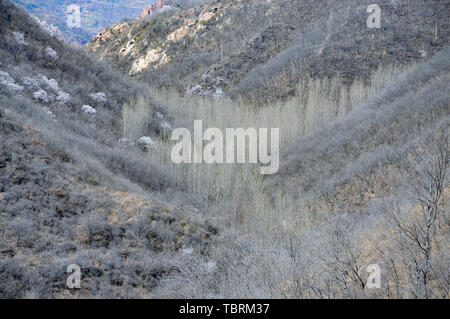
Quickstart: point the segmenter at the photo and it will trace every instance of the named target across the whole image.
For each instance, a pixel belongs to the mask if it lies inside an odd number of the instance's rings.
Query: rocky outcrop
[[[149,7],[145,8],[142,9],[142,13],[140,17],[139,15],[139,19],[142,19],[146,17],[147,16],[148,16],[152,15],[155,9],[155,8],[153,4],[152,3]]]
[[[169,59],[164,51],[160,48],[155,48],[157,49],[152,49],[148,51],[146,55],[141,57],[134,62],[129,73],[130,75],[134,75],[139,73],[148,68],[153,64],[155,69],[169,62]]]
[[[167,38],[168,41],[170,41],[174,42],[179,41],[187,36],[188,34],[191,30],[189,27],[190,26],[184,26],[180,28],[171,33]]]

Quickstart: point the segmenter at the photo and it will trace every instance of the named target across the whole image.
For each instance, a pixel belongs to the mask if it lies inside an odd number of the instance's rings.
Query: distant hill
[[[72,43],[83,44],[90,40],[90,38],[106,26],[119,22],[123,19],[129,18],[133,19],[141,13],[143,7],[147,6],[151,2],[157,2],[150,0],[111,0],[107,1],[93,0],[74,0],[66,1],[46,0],[42,1],[38,0],[14,0],[15,3],[22,7],[28,12],[42,21],[57,28],[61,33],[64,39]],[[70,28],[67,24],[67,7],[72,4],[80,6],[81,16],[81,28]]]

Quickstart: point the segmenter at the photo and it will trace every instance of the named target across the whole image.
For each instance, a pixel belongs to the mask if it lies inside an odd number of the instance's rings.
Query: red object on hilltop
[[[142,12],[141,16],[138,17],[141,19],[147,16],[152,15],[155,10],[155,5],[153,4],[152,4],[148,7],[143,9]],[[165,7],[165,3],[164,0],[158,0],[156,6],[156,9],[159,10]]]

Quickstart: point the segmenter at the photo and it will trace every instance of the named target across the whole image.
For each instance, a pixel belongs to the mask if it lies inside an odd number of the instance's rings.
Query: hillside
[[[155,86],[176,87],[180,92],[198,95],[221,95],[223,91],[232,98],[243,97],[249,101],[268,102],[294,95],[297,83],[305,78],[339,77],[351,84],[355,78],[367,80],[374,71],[385,65],[403,65],[421,61],[443,47],[449,38],[449,1],[379,1],[382,17],[381,29],[369,29],[366,24],[369,14],[366,10],[371,1],[328,1],[324,0],[264,1],[226,1],[211,1],[189,10],[168,12],[163,15],[148,17],[144,20],[120,23],[106,28],[87,44],[87,48],[102,58],[112,62],[125,72]]]
[[[150,297],[162,279],[180,271],[179,265],[189,258],[195,258],[201,264],[206,258],[208,241],[218,231],[205,221],[202,215],[192,207],[172,205],[157,198],[157,192],[168,188],[161,170],[148,163],[145,156],[135,148],[121,145],[118,138],[122,137],[119,120],[123,103],[146,92],[139,85],[114,72],[89,57],[81,50],[68,46],[45,32],[31,18],[6,1],[0,3],[0,238],[0,298],[11,298]],[[82,287],[78,290],[68,290],[66,284],[66,267],[71,264],[78,264],[82,270]],[[196,249],[188,254],[181,251],[192,246]],[[151,104],[152,110],[157,110],[157,105]]]

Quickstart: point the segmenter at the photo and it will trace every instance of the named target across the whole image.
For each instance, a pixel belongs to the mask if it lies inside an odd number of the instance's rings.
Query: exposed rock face
[[[20,0],[9,0],[20,6],[38,19],[42,27],[50,33],[58,38],[78,46],[83,45],[90,40],[104,28],[110,25],[126,19],[137,17],[141,12],[142,8],[157,0],[120,0],[108,1],[102,0],[74,1],[70,2],[64,1]],[[68,12],[67,9],[70,4],[79,5],[82,13],[82,22],[79,28],[72,28],[67,25]],[[154,5],[156,11],[156,3]],[[148,11],[148,6],[145,11]]]
[[[338,2],[322,0],[265,1],[257,0],[239,1],[225,0],[221,1],[210,1],[201,6],[162,17],[149,24],[142,21],[131,22],[120,32],[114,33],[113,38],[109,38],[105,35],[116,27],[107,28],[104,35],[87,44],[88,50],[114,62],[119,62],[124,72],[139,76],[159,85],[173,86],[173,78],[180,79],[176,84],[181,93],[200,84],[204,91],[213,92],[217,90],[215,78],[223,79],[220,89],[233,98],[255,96],[255,91],[266,99],[284,98],[295,93],[297,84],[304,77],[322,78],[327,77],[341,77],[349,84],[357,77],[365,79],[381,65],[392,64],[399,65],[417,62],[430,57],[449,41],[448,5],[441,1],[402,0],[396,1],[384,0],[378,1],[382,14],[382,26],[379,30],[367,28],[367,6],[374,2],[370,0]],[[147,54],[151,49],[165,52],[168,63],[161,63]],[[206,82],[201,78],[206,72],[210,75]]]
[[[198,20],[201,24],[201,22],[205,23],[209,21],[214,17],[215,13],[211,11],[207,11],[209,12],[205,12],[201,13],[199,17],[198,16]]]
[[[167,38],[167,40],[174,42],[179,41],[185,37],[187,36],[190,31],[190,29],[188,26],[184,26],[180,28],[171,33]]]
[[[158,67],[167,63],[168,62],[168,58],[165,52],[160,48],[155,48],[157,49],[152,49],[148,51],[146,55],[140,58],[134,62],[132,67],[130,71],[130,75],[133,75],[138,73],[146,69],[151,65],[157,63],[154,67]]]

